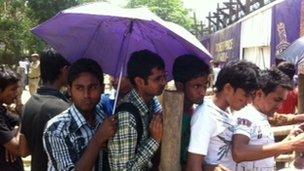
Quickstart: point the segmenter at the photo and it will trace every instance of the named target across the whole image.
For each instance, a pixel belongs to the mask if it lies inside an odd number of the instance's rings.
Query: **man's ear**
[[[184,90],[184,84],[180,82],[175,82],[176,90],[180,92],[183,92]]]
[[[62,70],[60,71],[64,72],[68,72],[69,71],[69,67],[70,66],[66,65],[60,69]]]
[[[262,97],[264,93],[262,90],[263,89],[258,89],[255,93],[255,97]]]
[[[234,89],[231,85],[230,83],[226,83],[223,88],[224,94],[226,95],[230,95],[228,94],[232,95],[234,93]]]
[[[67,85],[67,91],[69,96],[71,97],[71,86],[69,85]]]
[[[134,80],[135,84],[137,88],[141,87],[145,85],[145,80],[144,79],[139,77],[135,77]]]

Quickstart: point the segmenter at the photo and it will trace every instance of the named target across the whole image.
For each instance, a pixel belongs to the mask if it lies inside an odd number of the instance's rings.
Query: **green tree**
[[[37,0],[28,0],[28,6],[32,9],[28,16],[30,16],[38,21],[38,23],[41,23],[45,21],[53,16],[57,13],[62,10],[79,4],[79,0]]]
[[[41,22],[45,21],[53,16],[57,13],[62,10],[85,2],[89,2],[94,0],[59,0],[61,1],[53,0],[0,0],[0,63],[3,64],[13,64],[21,58],[34,52],[41,52],[45,45],[41,40],[37,38],[32,34],[30,30]]]
[[[36,46],[36,40],[34,43],[30,30],[36,23],[27,16],[27,12],[29,9],[25,0],[0,0],[0,12],[1,10],[0,17],[0,63],[12,64],[18,60],[23,56],[27,54],[28,51],[31,46]]]
[[[158,16],[167,21],[173,22],[179,24],[183,26],[187,29],[191,31],[193,29],[194,23],[189,14],[191,12],[190,10],[183,7],[183,4],[181,0],[130,0],[127,6],[133,8],[138,7],[145,6],[149,7],[150,10],[158,15]]]
[[[74,6],[88,2],[97,1],[95,0],[28,0],[28,6],[32,9],[30,14],[29,15],[34,18],[38,20],[38,24],[39,23],[43,22],[49,19],[55,15],[59,12],[63,10],[71,7]],[[98,0],[101,1],[105,1],[103,0]]]

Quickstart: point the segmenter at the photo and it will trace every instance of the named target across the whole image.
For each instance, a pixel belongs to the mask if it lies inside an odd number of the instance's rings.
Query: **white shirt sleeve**
[[[196,154],[198,154],[206,156],[207,154],[210,140],[216,130],[216,121],[212,116],[212,115],[206,106],[201,106],[194,114],[191,121],[191,131],[190,142],[188,150],[188,152]]]
[[[253,125],[252,121],[251,121],[248,119],[244,117],[240,116],[235,118],[237,119],[236,122],[237,124],[235,128],[234,134],[239,134],[247,136],[248,138],[252,138],[251,137],[253,133]]]

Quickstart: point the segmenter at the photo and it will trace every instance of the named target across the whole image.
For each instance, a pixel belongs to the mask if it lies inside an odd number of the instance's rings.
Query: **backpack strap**
[[[138,109],[136,106],[129,102],[123,102],[125,103],[121,103],[116,109],[116,112],[114,113],[117,113],[121,111],[126,111],[133,115],[135,119],[136,123],[137,138],[137,142],[135,151],[137,152],[138,147],[141,139],[142,138],[143,130],[143,125],[139,110]]]

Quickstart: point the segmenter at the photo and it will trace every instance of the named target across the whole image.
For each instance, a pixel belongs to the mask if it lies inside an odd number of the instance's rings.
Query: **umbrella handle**
[[[117,100],[118,102],[118,97],[121,85],[122,75],[124,67],[123,65],[120,70],[119,79],[117,88],[115,96],[115,98],[113,106],[112,115],[114,115],[116,110]]]
[[[115,98],[113,106],[112,115],[116,114],[115,113],[116,105],[117,105],[118,97],[120,89],[121,84],[122,76],[126,62],[127,57],[126,56],[125,52],[123,50],[124,45],[126,45],[126,49],[128,49],[129,45],[130,36],[133,30],[133,26],[134,22],[132,19],[129,25],[129,28],[125,34],[123,38],[123,41],[119,51],[119,57],[121,56],[125,57],[123,59],[123,63],[121,67],[120,68],[119,78],[118,85],[115,96]],[[125,44],[126,43],[128,44]]]

